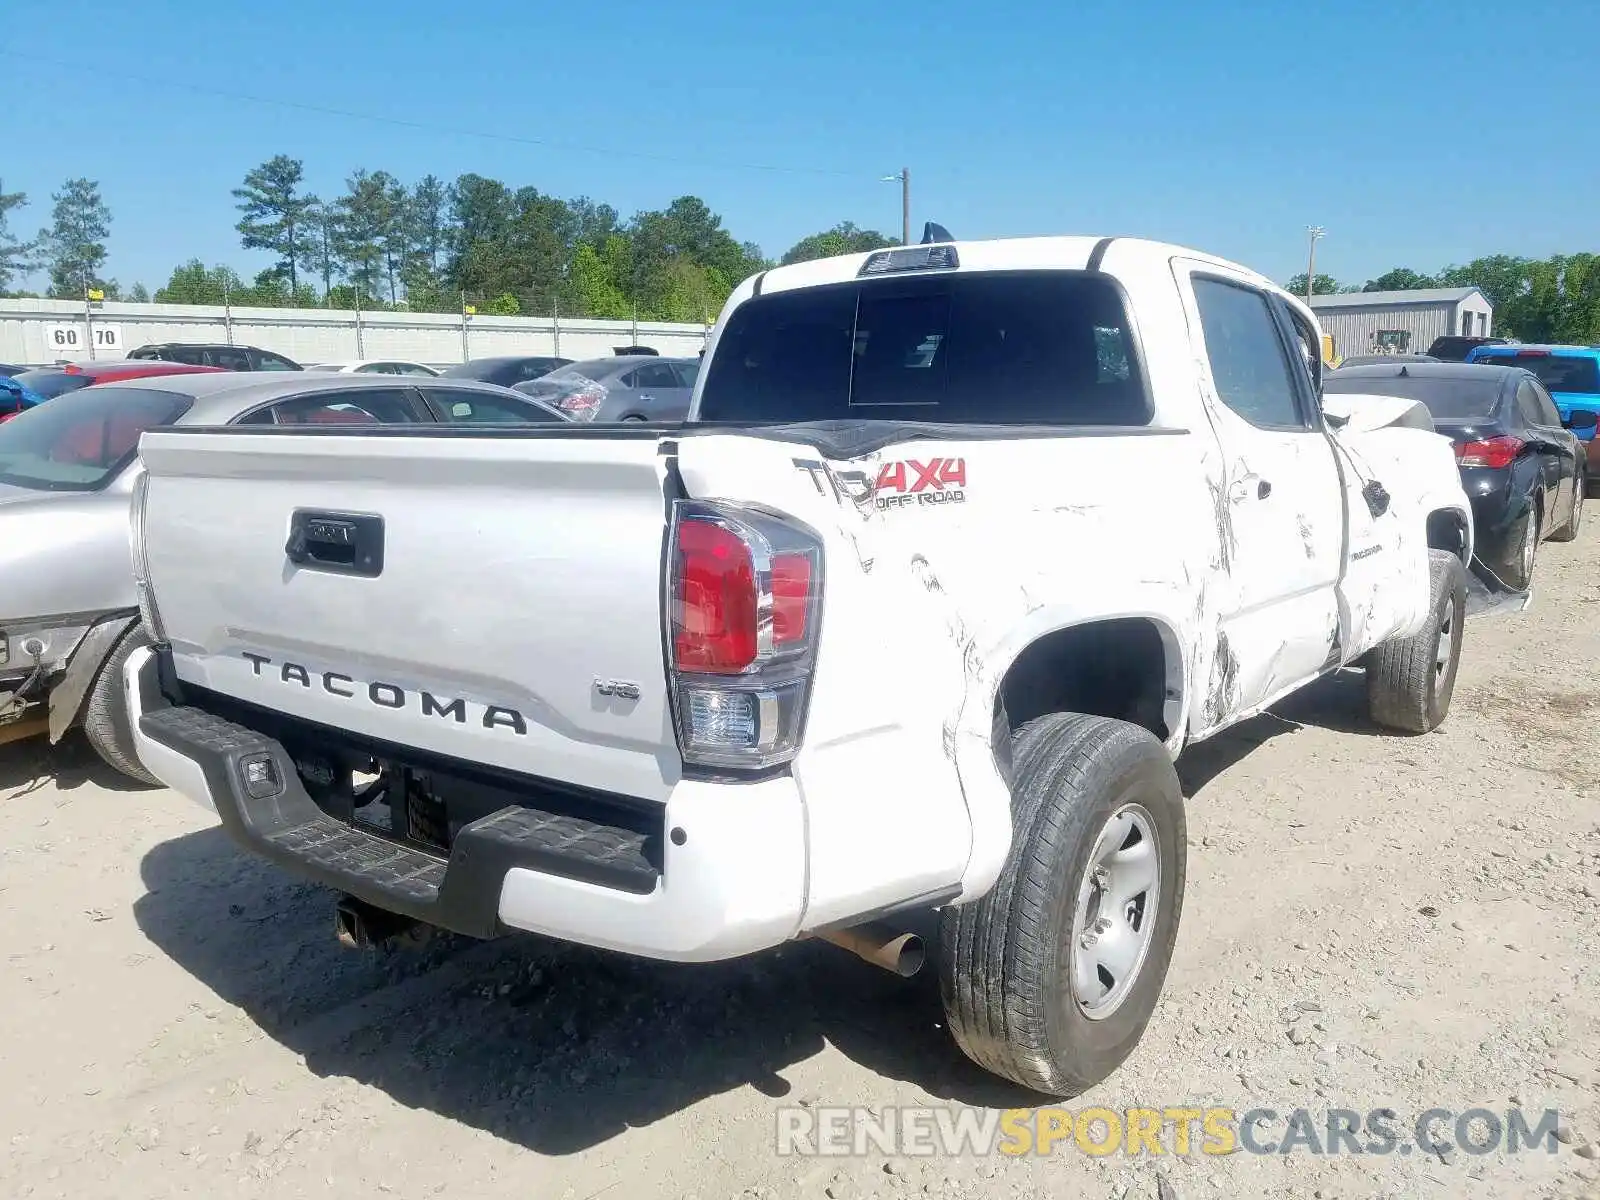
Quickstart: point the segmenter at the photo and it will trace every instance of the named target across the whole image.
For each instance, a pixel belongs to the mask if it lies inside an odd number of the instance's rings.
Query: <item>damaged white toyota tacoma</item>
[[[921,962],[905,913],[940,909],[942,994],[956,1042],[985,1069],[1047,1094],[1072,1095],[1108,1075],[1134,1048],[1157,1002],[1175,942],[1185,883],[1186,815],[1173,760],[1185,749],[1340,667],[1364,667],[1373,721],[1398,731],[1425,733],[1446,717],[1460,656],[1472,522],[1449,443],[1404,406],[1375,420],[1320,405],[1320,330],[1308,309],[1257,273],[1190,250],[1132,239],[1059,238],[922,244],[777,268],[743,282],[720,314],[685,426],[171,428],[147,432],[132,531],[142,618],[153,641],[125,670],[141,761],[166,783],[211,807],[243,847],[336,890],[346,940],[376,941],[413,922],[483,938],[520,930],[661,960],[715,961],[819,936],[900,971]]]

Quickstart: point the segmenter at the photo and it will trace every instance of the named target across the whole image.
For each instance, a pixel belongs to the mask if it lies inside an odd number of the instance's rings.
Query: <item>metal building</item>
[[[1492,305],[1478,288],[1467,287],[1318,295],[1310,302],[1324,333],[1332,338],[1337,357],[1379,353],[1425,353],[1435,338],[1446,335],[1487,336],[1492,332]]]

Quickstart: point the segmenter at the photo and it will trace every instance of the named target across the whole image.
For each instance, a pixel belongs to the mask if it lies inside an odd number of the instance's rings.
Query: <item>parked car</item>
[[[403,360],[383,359],[379,360],[355,360],[314,364],[306,366],[305,370],[357,374],[377,374],[423,376],[436,376],[440,374],[439,370],[427,365]]]
[[[569,363],[573,360],[549,356],[500,356],[474,359],[445,368],[441,373],[446,378],[472,379],[508,387],[542,376]]]
[[[1137,240],[1063,237],[898,247],[772,269],[735,288],[712,342],[687,423],[669,431],[581,423],[513,436],[432,438],[412,427],[372,437],[146,434],[136,539],[141,594],[157,646],[130,659],[126,677],[140,754],[158,777],[210,808],[241,846],[337,890],[343,939],[362,945],[421,921],[481,938],[515,929],[659,960],[723,961],[815,935],[906,974],[923,956],[905,911],[942,907],[941,988],[954,1041],[987,1070],[1041,1093],[1076,1095],[1111,1073],[1136,1046],[1158,1002],[1179,929],[1188,838],[1175,756],[1329,672],[1364,662],[1370,716],[1383,727],[1421,734],[1446,719],[1462,646],[1472,515],[1448,442],[1429,431],[1351,421],[1330,431],[1319,408],[1320,332],[1312,310],[1260,274],[1206,254]]]
[[[210,373],[217,372],[222,368],[163,362],[126,360],[110,360],[83,364],[68,363],[58,366],[37,368],[14,377],[14,381],[46,400],[102,383],[124,382],[135,379]]]
[[[1397,355],[1370,354],[1366,355],[1354,355],[1341,360],[1338,370],[1350,367],[1401,362],[1411,363],[1443,361],[1428,355]]]
[[[63,394],[0,425],[0,728],[0,742],[47,728],[52,742],[80,723],[103,760],[132,779],[154,782],[136,756],[120,683],[120,665],[138,644],[136,595],[128,552],[128,505],[137,471],[136,453],[141,434],[157,425],[354,425],[380,423],[564,423],[560,412],[511,391],[468,381],[443,384],[371,376],[231,372],[169,365],[173,369]]]
[[[155,360],[211,366],[238,372],[273,371],[299,371],[303,369],[298,363],[278,353],[250,346],[215,344],[168,343],[144,345],[128,353],[130,359]]]
[[[0,363],[0,377],[10,378],[30,369],[29,367],[21,365],[9,364]]]
[[[15,378],[0,376],[0,423],[8,420],[30,407],[42,402],[44,397],[17,382]]]
[[[1459,364],[1404,364],[1340,369],[1324,381],[1327,395],[1382,395],[1416,401],[1427,407],[1437,431],[1452,439],[1465,491],[1472,502],[1477,540],[1476,564],[1515,591],[1525,590],[1531,582],[1541,540],[1571,541],[1581,525],[1586,475],[1584,444],[1572,428],[1578,425],[1592,435],[1598,417],[1595,411],[1575,410],[1564,419],[1540,381],[1526,369]]]
[[[1435,339],[1429,346],[1427,354],[1441,361],[1465,361],[1472,350],[1480,346],[1509,345],[1507,338],[1487,336],[1445,335]]]
[[[1576,411],[1600,411],[1600,347],[1589,346],[1516,344],[1503,346],[1481,346],[1471,351],[1468,362],[1519,367],[1533,373],[1551,396],[1564,421]],[[1600,443],[1591,427],[1575,429],[1585,444],[1591,488],[1600,482]]]
[[[627,356],[591,360],[566,365],[538,379],[516,385],[516,390],[559,406],[576,420],[607,422],[684,421],[701,364],[701,360],[650,356]]]

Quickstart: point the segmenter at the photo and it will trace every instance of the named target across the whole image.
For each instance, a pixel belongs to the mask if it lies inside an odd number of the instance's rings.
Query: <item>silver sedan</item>
[[[160,425],[193,425],[550,424],[570,419],[545,402],[493,385],[464,380],[345,374],[228,372],[145,378],[84,388],[37,405],[0,426],[0,744],[47,731],[52,743],[80,724],[99,755],[119,772],[145,783],[156,782],[137,761],[121,692],[121,665],[142,641],[130,555],[129,502],[138,469],[138,444],[144,430]]]

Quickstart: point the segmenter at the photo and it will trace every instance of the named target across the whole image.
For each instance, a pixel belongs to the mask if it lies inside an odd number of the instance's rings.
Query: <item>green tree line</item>
[[[1494,306],[1493,333],[1526,342],[1587,345],[1600,343],[1600,255],[1585,252],[1540,259],[1503,255],[1485,256],[1464,265],[1449,266],[1430,274],[1399,266],[1359,286],[1343,286],[1330,276],[1318,273],[1312,294],[1352,293],[1440,288],[1478,287]],[[1289,280],[1285,287],[1299,296],[1305,294],[1306,276],[1302,273]]]
[[[357,307],[455,313],[466,302],[481,312],[700,322],[713,320],[732,289],[746,277],[773,264],[754,243],[738,240],[702,199],[690,195],[624,220],[614,207],[585,197],[564,199],[471,173],[448,183],[431,174],[409,184],[384,170],[357,169],[347,177],[342,193],[326,200],[305,188],[303,161],[279,154],[249,171],[233,193],[241,248],[268,254],[272,263],[247,283],[230,267],[192,259],[178,266],[152,297],[159,302],[279,307]],[[149,300],[142,284],[126,290],[103,274],[112,217],[95,181],[75,178],[53,195],[52,223],[29,240],[11,232],[9,218],[29,203],[25,194],[0,192],[0,295],[18,278],[48,267],[51,297],[80,298],[97,288],[109,299]],[[788,263],[893,244],[884,234],[845,222],[801,239],[779,259]]]

